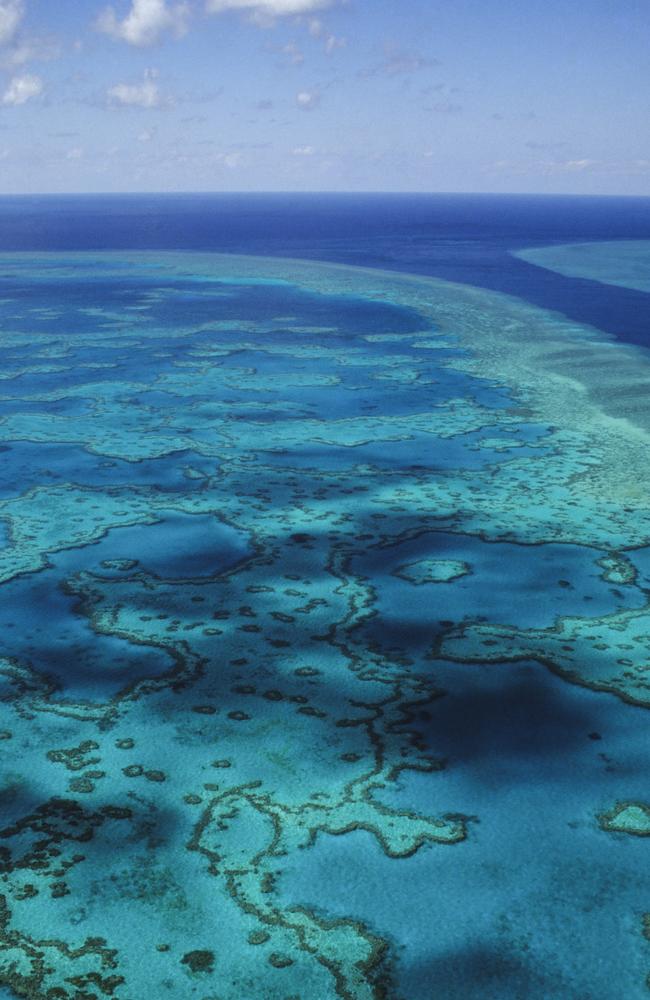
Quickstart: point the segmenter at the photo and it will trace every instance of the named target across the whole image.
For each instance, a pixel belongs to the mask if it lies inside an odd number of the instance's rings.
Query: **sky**
[[[650,194],[650,9],[647,1],[585,0],[343,0],[112,0],[0,0],[0,193],[187,191],[426,191]]]

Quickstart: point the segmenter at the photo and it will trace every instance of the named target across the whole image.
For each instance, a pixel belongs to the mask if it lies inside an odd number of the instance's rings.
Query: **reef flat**
[[[584,243],[562,244],[516,251],[513,255],[530,263],[567,276],[582,278],[645,292],[650,292],[650,240],[615,240]]]
[[[0,729],[2,760],[0,983],[13,996],[51,1000],[149,996],[206,1000],[349,1000],[577,996],[608,1000],[613,973],[628,1000],[645,995],[650,959],[643,915],[650,907],[646,841],[617,833],[646,821],[650,526],[650,410],[641,398],[648,368],[643,355],[593,330],[503,295],[434,280],[320,263],[188,253],[5,254],[0,260],[3,359],[0,371]],[[488,955],[489,983],[476,978]],[[491,912],[491,930],[472,918]]]

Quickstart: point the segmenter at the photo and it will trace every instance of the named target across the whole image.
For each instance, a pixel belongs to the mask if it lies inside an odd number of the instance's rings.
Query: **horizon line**
[[[354,190],[254,190],[213,190],[193,191],[189,190],[107,191],[48,191],[26,192],[0,192],[0,199],[75,197],[162,197],[249,196],[253,197],[294,196],[387,197],[480,197],[503,198],[529,198],[618,199],[637,199],[650,200],[650,194],[620,193],[591,193],[527,191],[521,192],[462,191]]]

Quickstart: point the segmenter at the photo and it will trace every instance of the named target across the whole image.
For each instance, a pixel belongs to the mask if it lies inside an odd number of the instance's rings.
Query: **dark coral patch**
[[[211,950],[203,949],[199,949],[187,953],[181,958],[181,963],[187,966],[193,974],[204,974],[211,973],[214,968],[215,956]]]

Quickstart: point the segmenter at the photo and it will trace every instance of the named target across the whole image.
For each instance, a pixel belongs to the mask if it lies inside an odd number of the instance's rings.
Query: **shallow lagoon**
[[[646,427],[620,390],[639,377],[639,356],[591,330],[504,296],[438,281],[304,262],[185,254],[72,254],[3,256],[0,312],[6,355],[0,385],[2,619],[2,781],[0,982],[18,997],[145,996],[277,1000],[322,998],[583,996],[601,1000],[614,976],[630,1000],[645,996],[650,959],[643,918],[650,908],[645,839],[607,828],[616,803],[647,803],[647,554],[650,543]]]

